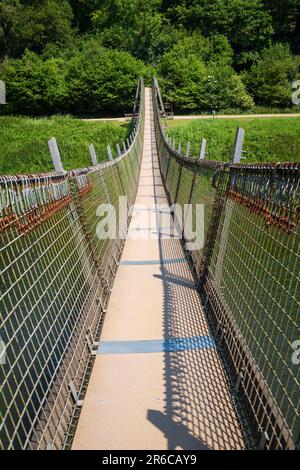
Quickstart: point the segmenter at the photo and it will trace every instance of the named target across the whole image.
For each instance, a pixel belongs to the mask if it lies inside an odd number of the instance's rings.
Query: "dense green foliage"
[[[271,16],[261,0],[197,0],[189,0],[183,1],[173,0],[163,2],[166,8],[167,14],[172,18],[173,22],[178,22],[184,25],[188,31],[194,30],[198,31],[207,36],[210,36],[211,32],[218,33],[223,35],[230,39],[231,44],[236,53],[236,62],[243,62],[250,59],[251,55],[270,43],[273,31]]]
[[[89,154],[89,144],[93,143],[98,157],[98,161],[107,159],[106,152],[106,146],[109,141],[113,149],[116,143],[121,142],[127,137],[128,125],[116,122],[86,122],[66,116],[39,119],[8,117],[2,116],[0,120],[0,139],[1,143],[0,164],[0,174],[17,174],[53,171],[53,166],[47,143],[50,138],[56,136],[58,143],[64,168],[68,170],[92,165]]]
[[[60,47],[70,46],[75,33],[72,28],[73,12],[68,0],[2,0],[0,3],[0,49],[2,57],[6,55],[13,57],[18,57],[27,49],[40,53],[50,44],[56,45]]]
[[[291,107],[292,81],[300,78],[300,0],[70,0],[0,0],[0,78],[6,82],[8,106],[0,108],[0,112],[33,114],[37,115],[61,112],[106,114],[130,110],[134,96],[137,77],[142,73],[148,81],[154,70],[158,75],[166,98],[174,103],[176,110],[203,111],[228,108],[251,109],[254,105],[284,107]]]
[[[261,105],[267,103],[272,106],[289,106],[291,99],[291,84],[295,78],[299,76],[300,64],[300,56],[294,57],[291,54],[287,45],[276,44],[262,51],[260,60],[253,64],[249,71],[245,73],[244,80],[250,92],[255,98],[256,104]]]
[[[232,58],[232,49],[224,36],[213,36],[209,39],[195,34],[180,41],[168,52],[164,55],[159,65],[159,75],[163,77],[162,87],[171,102],[175,102],[178,109],[205,109],[216,109],[232,107],[249,108],[254,104],[252,99],[248,94],[241,79],[231,66]]]
[[[229,162],[231,158],[237,126],[241,126],[246,130],[244,148],[245,152],[244,156],[243,163],[256,162],[293,162],[300,161],[300,118],[286,117],[283,118],[267,118],[217,119],[207,119],[187,121],[168,121],[168,135],[176,139],[177,144],[181,140],[183,152],[185,150],[187,141],[190,141],[192,150],[194,156],[198,155],[200,143],[203,137],[207,139],[207,159],[225,161]]]
[[[299,0],[264,0],[264,5],[271,15],[273,24],[274,38],[276,41],[287,42],[291,44],[293,51],[300,53],[300,4]]]
[[[4,60],[3,65],[5,80],[7,85],[8,101],[6,110],[26,114],[43,114],[72,112],[77,113],[112,113],[132,108],[133,99],[136,89],[137,81],[140,76],[145,74],[145,67],[143,62],[139,61],[126,52],[105,49],[95,41],[91,40],[84,44],[84,48],[68,59],[63,57],[44,59],[35,53],[27,51],[23,54],[22,58],[12,61],[8,59]]]

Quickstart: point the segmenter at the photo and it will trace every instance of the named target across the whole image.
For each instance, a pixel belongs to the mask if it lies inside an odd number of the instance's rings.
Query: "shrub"
[[[252,99],[247,92],[241,79],[230,65],[232,58],[232,51],[226,39],[222,36],[216,36],[209,39],[194,35],[179,42],[168,52],[163,57],[159,66],[159,74],[162,79],[162,88],[168,100],[176,104],[177,108],[181,110],[207,110],[234,107],[249,108],[254,104]]]
[[[144,73],[145,69],[144,63],[132,57],[129,53],[120,51],[113,51],[99,47],[98,49],[87,49],[79,53],[72,58],[68,66],[68,70],[66,78],[68,85],[68,99],[71,112],[90,113],[97,113],[95,112],[108,113],[131,109],[135,94],[138,78]]]
[[[39,56],[32,52],[26,51],[21,59],[6,59],[1,66],[0,79],[5,81],[7,88],[7,99],[8,105],[1,107],[1,113],[16,114],[43,115],[55,113],[66,113],[109,114],[132,109],[138,79],[142,74],[149,83],[153,70],[126,52],[108,50],[102,47],[95,40],[89,40],[80,50],[75,49],[70,57],[48,58]]]
[[[39,56],[32,52],[26,51],[22,58],[14,60],[10,59],[6,59],[1,68],[1,77],[5,81],[7,89],[7,105],[0,110],[9,113],[30,114],[34,115],[56,113],[65,110],[65,105],[67,94],[67,88],[65,79],[66,69],[66,63],[61,59],[51,59],[44,61]]]
[[[290,51],[289,46],[281,44],[275,44],[262,52],[261,56],[257,62],[253,65],[249,71],[244,74],[244,80],[249,91],[253,96],[257,105],[281,107],[291,106],[292,92],[292,81],[300,78],[300,57],[293,56]]]

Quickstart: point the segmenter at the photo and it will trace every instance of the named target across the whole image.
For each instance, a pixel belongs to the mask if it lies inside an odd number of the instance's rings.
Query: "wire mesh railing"
[[[102,323],[128,226],[128,218],[121,227],[116,226],[116,238],[99,239],[98,232],[101,221],[96,209],[102,204],[110,204],[119,212],[119,196],[126,196],[128,205],[135,201],[143,144],[144,120],[144,85],[141,78],[138,85],[132,125],[132,132],[126,148],[113,160],[89,168],[67,172],[56,172],[40,175],[6,176],[0,177],[0,247],[1,271],[0,275],[1,339],[1,395],[0,400],[1,418],[0,439],[1,449],[53,449],[70,448],[99,337]]]
[[[299,237],[300,197],[299,186],[300,164],[257,164],[249,165],[214,162],[183,156],[165,134],[162,121],[165,114],[156,79],[153,84],[153,99],[156,136],[161,173],[171,204],[191,204],[193,209],[198,204],[204,204],[204,219],[201,226],[194,226],[194,230],[204,231],[204,247],[187,253],[192,264],[205,307],[220,348],[227,360],[236,394],[243,404],[252,421],[256,447],[274,449],[294,449],[300,445],[300,363],[295,358],[295,345],[300,338],[299,303],[299,284],[300,262]]]

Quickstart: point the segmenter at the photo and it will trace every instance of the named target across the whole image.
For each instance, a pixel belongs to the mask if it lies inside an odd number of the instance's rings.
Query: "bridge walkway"
[[[100,344],[84,402],[72,449],[149,450],[182,449],[243,449],[245,444],[224,371],[207,323],[188,263],[178,239],[164,236],[170,227],[170,217],[167,198],[160,175],[155,137],[151,96],[151,90],[146,88],[145,130],[143,156],[136,204],[105,320]],[[154,206],[164,204],[165,208],[154,208]]]

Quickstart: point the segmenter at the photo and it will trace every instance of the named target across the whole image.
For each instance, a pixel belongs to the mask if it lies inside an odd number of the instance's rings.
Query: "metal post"
[[[168,152],[168,158],[166,172],[164,179],[164,180],[166,184],[167,179],[170,166],[171,158],[171,157]]]
[[[133,164],[131,160],[132,156],[131,158],[132,153],[134,155],[135,150],[136,152],[135,146],[133,146],[131,154],[129,153],[126,158],[128,158],[129,162],[129,165],[131,169],[134,181],[135,181],[136,184],[137,182],[137,181],[134,170]]]
[[[226,202],[224,218],[224,221],[221,234],[219,254],[217,259],[216,268],[216,273],[215,277],[216,281],[216,285],[220,287],[223,269],[224,263],[228,242],[229,235],[230,231],[230,226],[233,210],[233,203],[229,204],[227,200]],[[239,163],[242,154],[245,131],[240,126],[237,130],[234,147],[232,155],[232,163]]]
[[[129,153],[128,153],[124,160],[125,171],[127,174],[128,181],[130,182],[130,171],[128,167],[128,163],[126,162],[129,162],[129,165],[134,177],[134,175],[131,162],[131,157],[133,153],[133,146],[131,150]]]
[[[54,167],[57,172],[64,172],[64,171],[59,150],[56,139],[53,136],[48,142],[48,146],[51,154]]]
[[[183,163],[181,162],[179,171],[178,182],[177,186],[176,191],[174,202],[175,205],[177,202],[177,201],[180,187],[182,171],[183,167]]]
[[[204,159],[206,154],[206,149],[207,141],[204,137],[201,142],[199,158],[200,160]]]
[[[238,392],[240,388],[241,382],[244,378],[246,369],[244,368],[246,367],[242,367],[239,373],[238,374],[237,379],[235,385],[235,391]]]
[[[121,176],[121,173],[119,168],[119,164],[117,163],[116,167],[120,183],[121,187],[121,189],[124,195],[126,195],[125,189],[123,183]],[[111,149],[110,145],[107,145],[107,151],[108,157],[110,161],[113,161],[113,158]]]
[[[159,103],[161,109],[160,109],[162,114],[165,115],[165,111],[164,106],[162,99],[160,90],[156,77],[154,77],[154,84],[156,91],[156,95],[158,99]]]
[[[138,86],[136,92],[135,101],[134,106],[133,113],[136,114],[136,111],[138,103],[139,96],[140,92],[141,84],[141,79],[139,79],[138,84]]]
[[[226,331],[226,328],[222,328],[221,326],[221,331],[220,336],[218,341],[218,345],[221,346],[223,342]]]
[[[198,175],[195,171],[193,174],[190,191],[188,202],[188,207],[184,221],[183,228],[183,237],[185,240],[185,233],[184,231],[188,218],[190,207],[192,200],[194,190],[196,181]]]
[[[264,429],[260,427],[259,430],[259,434],[260,436],[258,446],[258,450],[264,450],[268,441],[270,440],[269,436],[267,432],[263,430]]]
[[[69,388],[73,399],[76,405],[77,406],[81,407],[83,405],[83,401],[81,399],[80,401],[74,384],[73,381],[70,381],[69,384]]]
[[[94,356],[96,355],[96,352],[94,348],[93,341],[92,343],[91,338],[89,334],[87,334],[85,338],[88,349],[90,354]]]
[[[97,165],[98,164],[97,159],[97,158],[94,146],[93,144],[90,144],[89,149],[91,158],[93,165]]]
[[[179,141],[178,146],[178,151],[177,149],[178,153],[181,153],[181,141]]]
[[[235,165],[235,163],[240,163],[242,154],[243,152],[243,148],[245,133],[244,129],[240,127],[238,127],[236,134],[234,147],[232,157],[232,161]]]
[[[190,154],[190,147],[191,145],[189,141],[187,142],[186,153],[186,157],[188,158]]]
[[[122,153],[120,147],[119,143],[117,143],[116,146],[118,157],[120,157]]]
[[[113,157],[110,145],[107,145],[107,152],[108,158],[111,162],[113,159]]]

